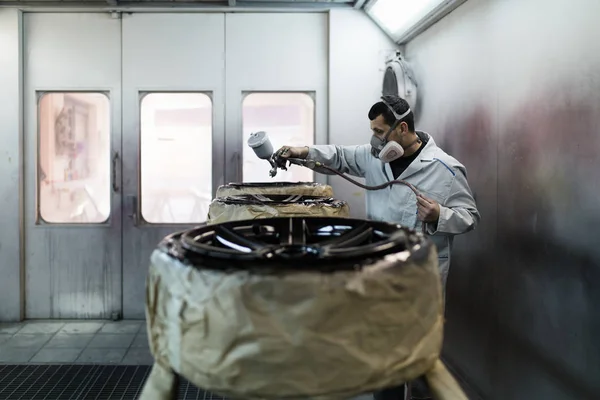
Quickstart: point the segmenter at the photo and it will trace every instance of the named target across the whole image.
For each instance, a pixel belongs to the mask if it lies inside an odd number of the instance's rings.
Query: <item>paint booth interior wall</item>
[[[20,320],[20,298],[21,294],[19,262],[20,258],[19,229],[20,222],[19,215],[19,175],[21,159],[20,154],[20,141],[21,125],[20,120],[21,106],[19,101],[20,83],[20,51],[19,44],[21,15],[16,9],[0,9],[0,152],[0,279],[0,321],[11,320]]]
[[[419,82],[420,116],[417,126],[430,132],[448,152],[464,163],[483,218],[477,231],[458,238],[448,283],[446,355],[485,399],[572,399],[595,398],[600,391],[600,323],[598,317],[600,266],[600,112],[600,3],[596,0],[470,0],[408,44],[405,52]]]
[[[398,48],[363,12],[352,10],[332,10],[330,14],[329,53],[329,143],[341,145],[354,145],[368,143],[371,135],[368,114],[369,108],[380,99],[386,57]],[[366,218],[364,190],[336,176],[331,176],[329,181],[333,188],[335,197],[348,201],[352,218]]]

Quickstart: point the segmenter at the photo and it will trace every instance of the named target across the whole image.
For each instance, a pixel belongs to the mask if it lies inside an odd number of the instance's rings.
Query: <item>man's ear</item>
[[[398,125],[399,133],[403,133],[408,132],[408,126],[406,122],[400,122]]]

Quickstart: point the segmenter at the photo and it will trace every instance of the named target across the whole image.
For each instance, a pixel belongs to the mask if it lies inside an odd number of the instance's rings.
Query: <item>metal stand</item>
[[[139,398],[141,400],[177,400],[178,396],[179,383],[180,377],[171,370],[166,368],[155,362],[152,368],[152,370],[145,383],[144,388]]]

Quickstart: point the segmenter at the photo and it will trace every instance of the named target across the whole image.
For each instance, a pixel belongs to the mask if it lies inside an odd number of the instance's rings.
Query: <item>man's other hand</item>
[[[426,198],[422,195],[417,196],[418,216],[419,220],[426,222],[437,222],[439,218],[440,211],[440,207],[438,203],[434,200]]]

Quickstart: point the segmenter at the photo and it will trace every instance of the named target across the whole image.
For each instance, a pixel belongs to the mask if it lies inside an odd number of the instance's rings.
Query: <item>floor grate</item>
[[[137,399],[143,388],[145,381],[151,370],[151,366],[99,365],[0,365],[0,400],[128,400]],[[202,390],[181,379],[178,400],[225,400],[224,398]]]

